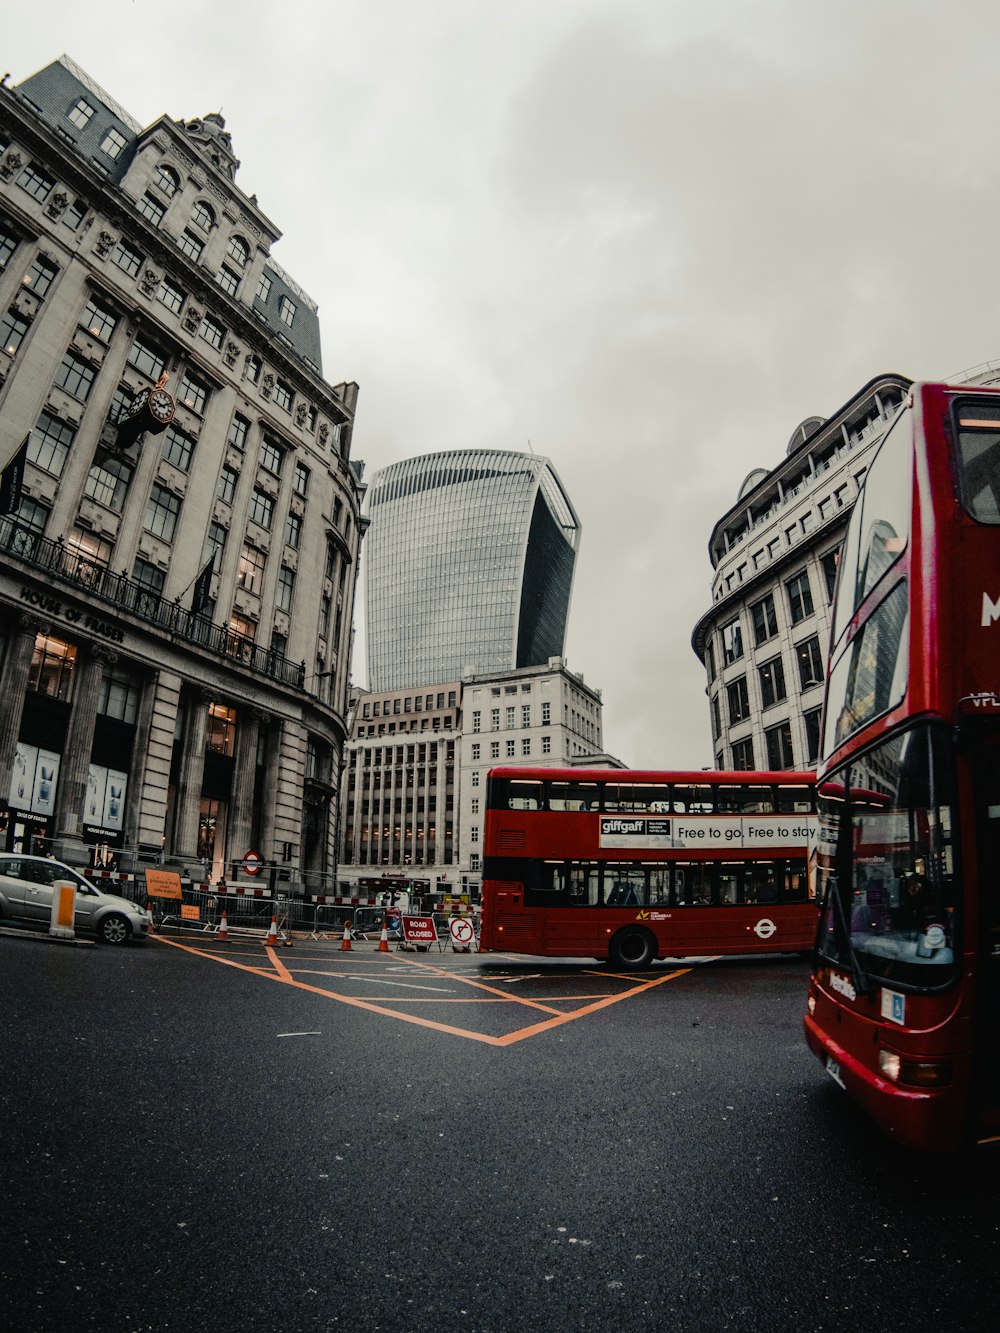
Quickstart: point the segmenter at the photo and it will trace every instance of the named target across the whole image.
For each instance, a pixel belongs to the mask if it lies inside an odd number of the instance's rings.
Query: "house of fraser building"
[[[270,256],[280,233],[256,201],[236,186],[237,161],[221,115],[141,126],[66,57],[0,94],[0,462],[9,472],[26,439],[23,485],[14,511],[0,518],[0,689],[0,840],[9,849],[45,848],[79,864],[108,847],[122,865],[159,859],[217,878],[252,851],[294,885],[319,887],[334,872],[336,783],[345,736],[353,598],[361,525],[361,467],[349,460],[357,386],[323,379],[317,306]]]

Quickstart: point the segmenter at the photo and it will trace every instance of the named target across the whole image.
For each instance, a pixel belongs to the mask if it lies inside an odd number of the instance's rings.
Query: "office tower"
[[[368,497],[369,530],[365,540],[367,654],[370,690],[376,692],[435,684],[474,674],[498,673],[541,664],[562,656],[580,523],[549,460],[518,452],[472,449],[427,455],[393,464],[373,475]]]

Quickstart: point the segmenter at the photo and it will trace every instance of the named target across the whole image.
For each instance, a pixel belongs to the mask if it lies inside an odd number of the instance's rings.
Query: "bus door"
[[[592,957],[602,944],[606,947],[607,936],[603,934],[592,909],[599,903],[599,870],[597,864],[572,861],[543,863],[541,880],[545,890],[537,895],[537,900],[544,907],[543,940],[545,951],[555,955]]]
[[[1000,1038],[1000,735],[993,733],[976,744],[973,760],[978,868],[978,913],[980,921],[979,958],[979,983],[977,990],[974,1048],[974,1093],[982,1126],[1000,1136],[1000,1060],[997,1055],[997,1045]]]

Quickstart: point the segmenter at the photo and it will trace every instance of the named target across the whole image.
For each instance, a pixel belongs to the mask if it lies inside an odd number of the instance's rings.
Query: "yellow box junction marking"
[[[151,939],[216,963],[241,970],[269,981],[276,982],[356,1008],[440,1032],[497,1047],[505,1047],[542,1034],[657,987],[693,970],[687,966],[647,980],[636,981],[634,977],[619,978],[633,983],[630,988],[615,995],[600,997],[566,997],[591,1000],[582,1007],[567,1013],[543,1002],[508,993],[482,980],[455,973],[420,960],[397,957],[394,961],[486,994],[490,1002],[514,1004],[546,1014],[547,1018],[502,1036],[493,1036],[390,1008],[385,1003],[362,999],[298,980],[271,946],[265,946],[265,954],[272,967],[255,966],[224,957],[161,935],[155,935]],[[481,1003],[485,1001],[470,996],[466,1002]],[[609,974],[590,972],[592,976]]]

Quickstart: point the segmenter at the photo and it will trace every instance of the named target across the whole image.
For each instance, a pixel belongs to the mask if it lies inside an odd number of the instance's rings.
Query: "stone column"
[[[210,698],[205,692],[196,690],[188,693],[185,706],[184,742],[177,793],[177,808],[171,861],[182,865],[195,875],[200,876],[202,867],[197,854],[201,798],[205,760],[205,746]]]
[[[262,854],[253,844],[253,807],[258,741],[261,724],[266,715],[250,707],[238,710],[235,760],[230,797],[226,854],[227,863],[237,860],[252,850]]]
[[[106,666],[117,661],[117,654],[102,644],[81,644],[77,650],[72,707],[61,762],[56,796],[54,826],[56,831],[52,846],[55,857],[71,865],[87,865],[91,857],[82,836],[83,811],[100,693]]]
[[[0,710],[0,794],[5,800],[8,796],[15,754],[23,714],[24,700],[28,682],[37,633],[44,628],[30,617],[23,615],[11,638],[0,683],[2,690],[3,706]]]
[[[276,833],[277,796],[279,788],[279,777],[283,740],[283,723],[280,718],[272,717],[267,724],[266,764],[264,779],[264,799],[261,815],[260,846],[259,851],[265,859],[277,860]]]

